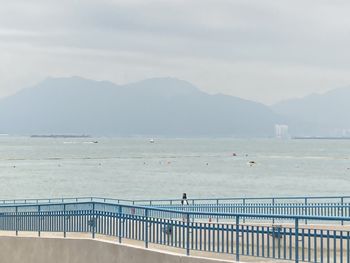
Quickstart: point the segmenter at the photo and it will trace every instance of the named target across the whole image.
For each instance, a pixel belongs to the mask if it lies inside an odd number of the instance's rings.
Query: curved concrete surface
[[[233,261],[218,260],[195,257],[143,248],[132,246],[97,240],[72,238],[47,238],[25,237],[0,237],[0,261],[6,263],[218,263],[231,262]]]

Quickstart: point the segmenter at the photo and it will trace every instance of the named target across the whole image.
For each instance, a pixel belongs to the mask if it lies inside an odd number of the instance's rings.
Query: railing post
[[[304,204],[306,206],[304,207],[305,213],[303,214],[308,215],[307,211],[308,212],[307,206],[308,204],[308,199],[306,196]],[[307,219],[305,219],[305,224],[307,224]]]
[[[145,248],[148,248],[148,210],[146,207],[145,212],[144,227],[144,236],[145,244]]]
[[[121,218],[122,212],[122,208],[119,204],[118,211],[118,240],[120,244],[122,242],[121,229],[121,224],[122,216]]]
[[[18,208],[16,205],[15,216],[15,221],[16,219],[15,224],[16,236],[18,236]]]
[[[64,204],[63,207],[63,218],[64,222],[63,220],[64,234],[64,238],[66,238],[66,220],[67,222],[66,213],[66,204]]]
[[[192,199],[192,210],[194,210],[195,201],[196,200]],[[192,217],[192,221],[194,224],[195,220],[195,214],[193,214]]]
[[[275,198],[272,198],[272,213],[274,216],[275,212]],[[272,221],[273,225],[275,223],[275,219],[273,217]]]
[[[219,213],[219,199],[217,199],[216,202],[216,212]],[[216,220],[218,224],[219,220],[219,216],[217,216],[217,220]]]
[[[243,211],[241,212],[246,213],[246,208],[245,207],[246,203],[246,199],[244,197],[243,200]],[[243,217],[243,223],[245,223],[245,217]]]
[[[239,216],[236,216],[236,260],[238,263],[240,259],[239,254]]]
[[[297,217],[295,220],[295,262],[298,263],[299,261],[299,220]]]
[[[41,234],[41,219],[40,214],[41,208],[39,204],[38,206],[38,235],[40,238]]]
[[[345,216],[344,215],[344,197],[341,197],[341,217]],[[342,225],[344,225],[344,221],[342,219],[341,224]]]
[[[92,229],[92,237],[94,240],[95,236],[95,223],[96,225],[95,218],[95,203],[91,204],[93,205],[92,210],[92,221],[90,218],[90,222]]]
[[[188,212],[186,215],[187,217],[187,221],[186,219],[187,223],[186,228],[187,228],[186,235],[186,255],[189,256],[190,254],[190,226],[189,228],[190,220],[190,215]]]

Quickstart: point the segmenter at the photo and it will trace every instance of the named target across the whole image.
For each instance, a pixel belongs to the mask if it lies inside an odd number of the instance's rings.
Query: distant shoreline
[[[29,137],[34,138],[89,138],[92,136],[88,135],[61,135],[57,134],[59,135],[32,135]]]
[[[350,140],[350,137],[325,137],[319,136],[321,137],[314,136],[316,137],[292,137],[292,139],[299,140]]]

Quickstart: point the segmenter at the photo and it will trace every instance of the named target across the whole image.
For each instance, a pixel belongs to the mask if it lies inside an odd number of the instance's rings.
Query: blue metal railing
[[[54,203],[85,202],[90,202],[94,201],[98,202],[113,203],[119,204],[120,203],[127,203],[131,204],[135,202],[133,200],[123,199],[106,198],[98,197],[65,197],[63,198],[52,198],[30,199],[11,199],[13,200],[8,199],[0,200],[0,206],[4,205],[13,204],[47,204]]]
[[[175,199],[141,200],[115,199],[111,198],[91,197],[65,198],[36,199],[0,200],[0,206],[11,204],[44,204],[78,202],[100,202],[114,204],[133,204],[150,206],[181,211],[206,212],[229,213],[277,214],[294,215],[327,216],[350,216],[350,196],[321,196],[319,197],[271,197],[257,198],[226,198],[210,199],[206,198],[194,199],[189,199],[189,205],[181,205],[181,199]],[[200,217],[197,214],[196,218]]]
[[[92,238],[98,235],[114,236],[120,243],[124,239],[130,239],[142,241],[146,247],[151,243],[185,249],[188,255],[192,250],[230,254],[237,260],[242,256],[250,256],[299,261],[320,262],[350,262],[350,229],[345,227],[301,225],[306,220],[310,223],[317,222],[334,223],[346,221],[350,221],[350,216],[320,216],[253,213],[233,213],[184,211],[158,207],[122,204],[114,204],[103,202],[90,201],[74,202],[35,204],[9,204],[0,206],[0,230],[13,231],[17,234],[22,231],[36,231],[40,237],[42,232],[62,232],[65,237],[67,233],[74,232],[91,233]],[[242,223],[247,218],[266,221],[274,218],[275,224],[249,223]],[[211,223],[202,221],[196,218],[218,218],[221,222]],[[290,224],[281,224],[282,220]]]
[[[269,204],[280,203],[284,204],[287,203],[298,203],[302,204],[315,203],[341,203],[346,201],[350,202],[350,196],[282,196],[278,197],[256,197],[234,198],[226,197],[228,198],[194,198],[188,199],[189,203],[193,205],[196,204],[214,204],[212,205],[221,204],[248,204],[271,203]],[[48,203],[65,202],[92,201],[116,203],[125,203],[143,205],[171,205],[180,204],[182,199],[122,199],[98,197],[65,197],[63,198],[53,198],[31,199],[24,199],[0,200],[0,204],[11,204],[34,203]]]
[[[240,197],[208,198],[193,198],[187,200],[192,204],[212,204],[235,203],[243,204],[248,203],[287,203],[285,202],[294,203],[299,203],[318,202],[318,203],[325,202],[340,202],[346,200],[350,201],[350,196],[280,196],[278,197]],[[182,199],[139,199],[132,201],[136,204],[153,205],[167,205],[179,204]]]

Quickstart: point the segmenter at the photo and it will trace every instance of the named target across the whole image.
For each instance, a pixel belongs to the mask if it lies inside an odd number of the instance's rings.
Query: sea
[[[216,197],[259,197],[282,196],[350,195],[350,140],[302,140],[254,139],[222,139],[218,138],[196,139],[176,139],[154,138],[154,143],[147,138],[42,138],[0,136],[0,199],[96,196],[132,199],[149,199],[180,198],[185,191],[189,198]]]

